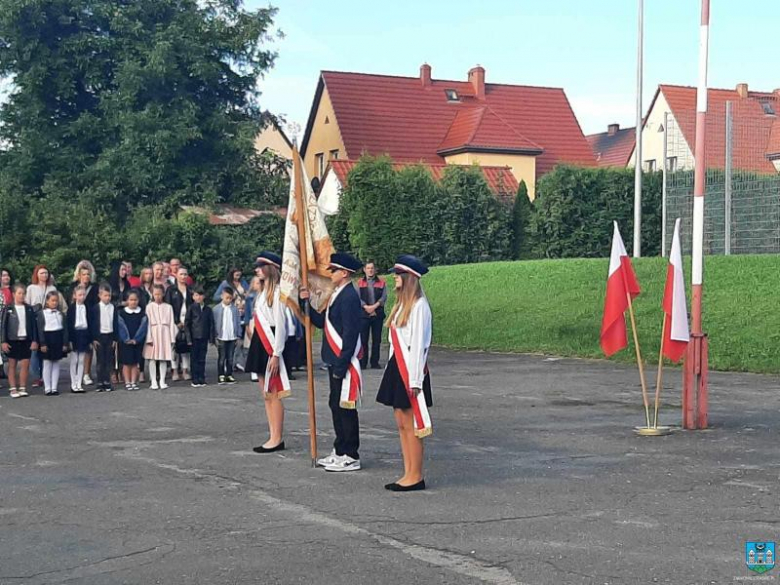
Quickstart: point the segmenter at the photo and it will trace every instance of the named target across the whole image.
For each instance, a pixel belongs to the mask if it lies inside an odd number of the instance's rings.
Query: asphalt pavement
[[[778,431],[780,378],[744,374],[711,374],[711,429],[656,438],[635,437],[631,428],[643,422],[638,376],[634,368],[605,362],[435,350],[431,358],[434,434],[426,440],[426,492],[394,495],[382,487],[399,476],[401,457],[392,412],[374,401],[382,372],[368,370],[361,416],[361,472],[334,474],[310,467],[305,377],[300,374],[286,403],[286,452],[260,456],[250,450],[267,439],[264,412],[258,387],[241,374],[237,385],[196,388],[179,383],[164,391],[69,394],[63,378],[61,396],[9,399],[5,382],[0,393],[0,582],[4,584],[337,584],[341,585],[454,584],[685,584],[734,583],[752,575],[745,565],[746,540],[780,541]],[[332,438],[324,372],[317,371],[319,447],[322,454],[330,451]],[[661,423],[680,423],[680,371],[667,371]]]

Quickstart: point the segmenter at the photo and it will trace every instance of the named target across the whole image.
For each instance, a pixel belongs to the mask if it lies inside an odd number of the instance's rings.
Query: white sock
[[[55,392],[58,388],[60,373],[60,361],[49,362],[52,364],[50,374],[51,390]]]
[[[160,386],[164,386],[165,385],[165,381],[167,370],[167,362],[163,361],[159,361],[160,373]]]
[[[48,360],[43,360],[43,367],[42,374],[44,385],[44,389],[46,393],[50,392],[52,388],[51,384],[52,374],[52,364],[54,363]]]

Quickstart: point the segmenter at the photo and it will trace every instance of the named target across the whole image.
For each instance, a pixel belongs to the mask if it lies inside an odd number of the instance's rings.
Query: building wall
[[[518,181],[525,181],[528,191],[529,197],[532,201],[535,197],[536,169],[536,159],[534,156],[522,155],[515,155],[484,153],[462,153],[460,154],[452,155],[445,158],[447,164],[452,164],[467,165],[476,164],[482,166],[505,166],[510,168],[512,173]]]
[[[257,136],[254,143],[255,148],[258,153],[261,153],[268,149],[289,160],[292,160],[292,149],[280,131],[273,123],[269,123]]]
[[[642,156],[643,168],[647,169],[647,161],[654,161],[655,170],[662,170],[664,133],[659,131],[664,122],[664,113],[669,112],[668,118],[669,122],[667,145],[667,158],[677,157],[677,170],[681,170],[693,168],[693,154],[679,129],[679,125],[675,119],[664,95],[660,92],[652,109],[648,114],[647,121],[642,132]],[[636,150],[631,155],[627,166],[632,169],[635,165]]]
[[[337,150],[339,159],[348,158],[338,127],[334,110],[326,87],[323,91],[312,128],[304,159],[304,165],[309,178],[318,177],[322,180],[322,174],[319,172],[317,154],[323,154],[323,173],[331,157],[331,152]],[[327,118],[329,123],[325,123]]]

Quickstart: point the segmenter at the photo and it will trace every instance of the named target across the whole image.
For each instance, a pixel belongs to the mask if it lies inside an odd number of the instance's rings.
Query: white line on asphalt
[[[447,569],[455,573],[495,585],[529,585],[517,581],[511,573],[502,567],[460,554],[419,545],[406,543],[384,535],[376,533],[346,521],[335,518],[314,510],[307,506],[286,501],[270,495],[261,489],[251,487],[249,493],[254,499],[279,511],[288,513],[299,520],[335,529],[347,534],[367,537],[379,543],[393,548],[406,555],[429,564]],[[164,463],[153,458],[127,451],[116,454],[153,465],[160,468],[198,479],[222,483],[234,488],[247,489],[247,485],[240,482],[191,468],[185,468],[172,464]]]

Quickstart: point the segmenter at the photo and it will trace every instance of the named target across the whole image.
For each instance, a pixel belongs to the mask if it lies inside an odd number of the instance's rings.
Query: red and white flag
[[[627,337],[624,313],[628,308],[628,294],[632,299],[641,293],[639,285],[616,222],[614,222],[614,228],[604,309],[601,332],[601,346],[604,354],[608,357],[627,347]]]
[[[690,338],[689,331],[682,255],[679,235],[680,217],[675,222],[674,231],[668,266],[663,305],[663,309],[666,315],[663,337],[663,355],[674,362],[678,362],[685,352]]]

